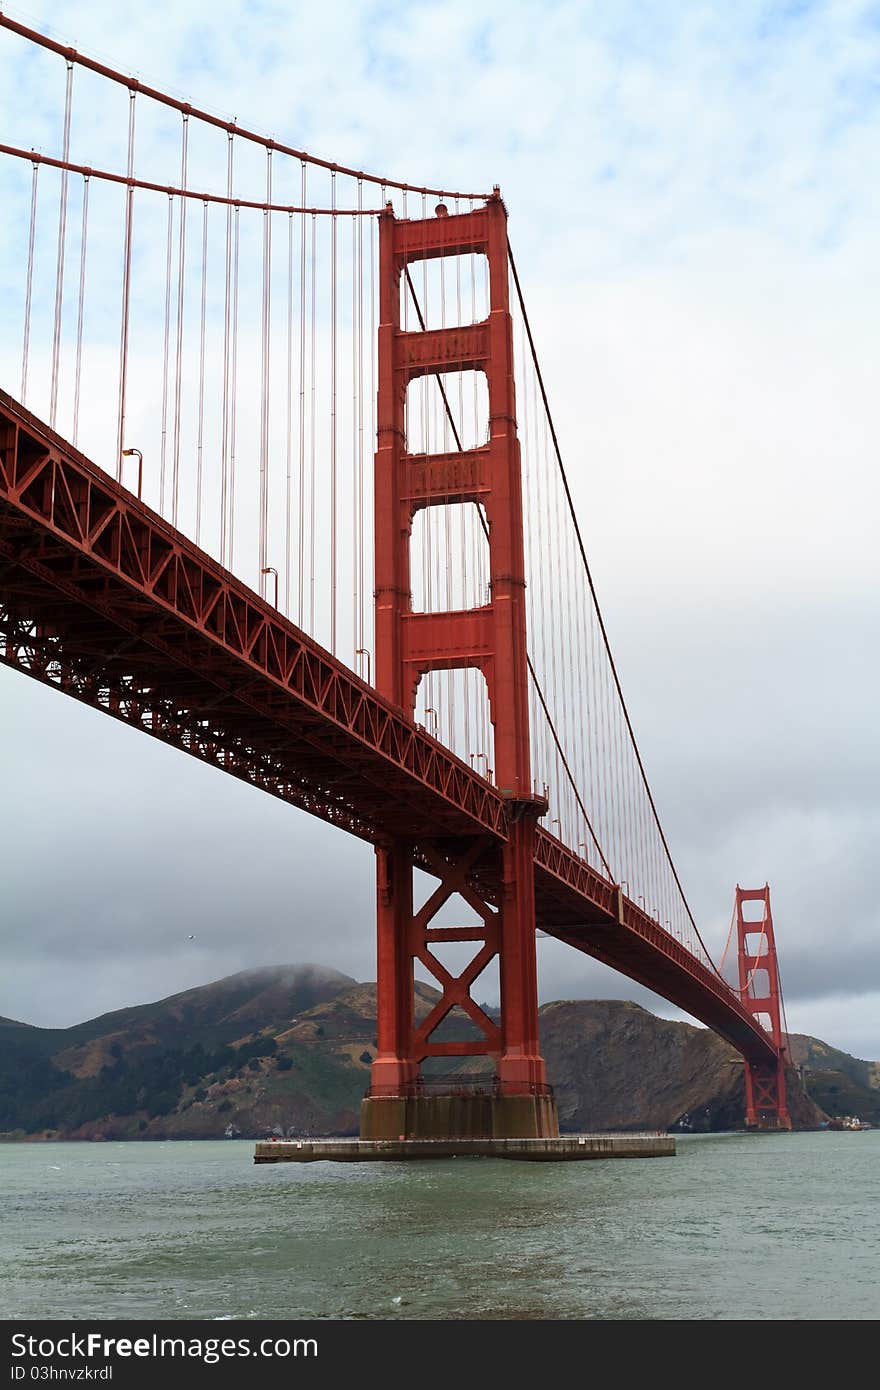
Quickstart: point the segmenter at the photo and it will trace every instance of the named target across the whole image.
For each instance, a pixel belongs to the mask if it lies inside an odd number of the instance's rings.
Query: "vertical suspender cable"
[[[235,509],[235,476],[237,433],[237,385],[238,351],[239,285],[240,233],[240,209],[237,205],[234,209],[232,322],[231,398],[230,421],[229,500],[228,553],[228,567],[234,569]]]
[[[584,699],[584,681],[587,663],[583,607],[576,574],[572,594],[573,611],[571,615],[573,638],[572,705],[573,732],[576,742],[576,758],[575,779],[589,802],[591,794],[591,786],[588,768],[590,710]],[[573,847],[577,852],[583,836],[582,816],[575,812],[574,823],[576,832]]]
[[[542,437],[548,486],[551,491],[551,509],[548,521],[549,543],[549,560],[553,605],[552,612],[562,613],[564,609],[563,578],[560,560],[561,540],[561,525],[559,505],[559,488],[556,478],[550,473],[549,452],[547,446],[547,423],[545,414],[542,418]],[[564,662],[561,654],[558,650],[559,638],[558,624],[553,622],[548,611],[548,625],[550,633],[553,714],[565,733],[564,686]],[[557,798],[560,821],[563,810],[563,784],[559,776]],[[560,822],[560,839],[563,828]]]
[[[259,579],[261,596],[266,597],[267,576],[264,572],[268,562],[268,474],[270,386],[269,373],[271,292],[271,214],[266,207],[264,211],[262,312],[261,391],[260,466],[259,561],[260,574]],[[267,172],[266,203],[270,205],[272,196],[272,148],[267,150]]]
[[[196,545],[200,544],[202,505],[205,383],[206,311],[207,287],[208,213],[208,202],[204,201],[203,208],[200,324],[199,388],[198,409],[197,464],[197,490],[195,535]]]
[[[357,225],[361,219],[352,217],[351,222],[351,426],[351,498],[352,502],[351,541],[352,647],[352,664],[356,669],[358,665],[357,650],[359,646],[358,605],[358,553],[360,538],[360,521],[358,505],[358,470],[359,440],[357,428],[358,399],[357,348],[357,334],[356,330],[359,289],[357,267]]]
[[[443,510],[445,553],[445,572],[446,594],[445,606],[447,610],[464,606],[463,601],[459,603],[453,591],[452,578],[452,558],[451,551],[452,539],[449,502],[448,496]],[[454,748],[455,709],[455,673],[448,670],[445,674],[446,692],[445,707],[442,712],[446,720],[446,735],[444,740],[447,745]],[[446,329],[446,297],[445,258],[440,258],[440,269],[441,328]],[[449,450],[448,414],[443,414],[444,453]],[[456,377],[460,384],[462,372],[460,367]]]
[[[601,671],[603,690],[603,749],[606,773],[606,802],[612,858],[619,875],[619,854],[617,820],[617,800],[614,794],[614,776],[613,759],[615,746],[613,708],[608,688],[608,679],[607,660],[602,660]]]
[[[604,837],[603,842],[613,846],[614,824],[613,811],[610,804],[609,749],[610,742],[607,685],[607,670],[604,658],[605,654],[597,645],[597,662],[598,679],[601,695],[599,703],[600,711],[601,760],[602,776],[602,794]]]
[[[330,406],[331,442],[330,495],[331,531],[330,562],[331,574],[330,650],[336,654],[337,622],[337,233],[336,200],[336,169],[331,172],[331,319],[331,396]]]
[[[293,249],[294,242],[293,214],[289,212],[288,217],[287,357],[286,376],[286,445],[285,454],[286,476],[285,501],[285,543],[284,579],[285,613],[289,615],[291,611],[291,540],[293,417]]]
[[[161,417],[160,468],[160,498],[159,509],[161,514],[165,514],[168,407],[168,386],[170,351],[170,319],[173,217],[174,203],[173,196],[169,193],[167,211],[166,271],[164,329],[163,382]]]
[[[81,231],[80,240],[80,265],[77,312],[77,335],[73,422],[73,444],[78,445],[83,330],[87,244],[89,188],[90,184],[89,176],[84,174],[83,182]]]
[[[370,226],[370,334],[369,338],[370,408],[370,439],[374,442],[377,438],[376,348],[377,340],[376,303],[376,243],[378,235],[378,223],[376,219],[371,219]],[[382,194],[382,205],[385,206],[385,190],[383,185]],[[371,635],[369,646],[372,646],[374,639]],[[362,584],[362,593],[365,601],[364,589]],[[362,645],[367,645],[365,640]]]
[[[576,768],[576,779],[585,793],[589,784],[587,773],[587,757],[588,737],[586,723],[589,716],[584,704],[583,687],[584,670],[586,665],[586,653],[583,641],[583,605],[580,600],[577,571],[575,565],[573,532],[568,527],[568,568],[571,579],[570,601],[573,607],[569,619],[574,637],[574,663],[571,672],[571,699],[572,727],[576,740],[577,763]],[[575,837],[574,846],[576,850],[580,836],[579,831]]]
[[[524,378],[522,383],[517,383],[517,414],[523,420],[520,434],[522,467],[523,511],[523,535],[526,572],[527,641],[535,627],[535,587],[531,577],[536,567],[532,522],[534,511],[531,494],[533,469],[532,464],[531,427],[529,408],[529,397]],[[536,722],[536,701],[534,691],[534,681],[529,681],[530,726],[530,776],[534,782],[534,767]],[[527,359],[523,352],[515,361],[526,363]]]
[[[306,437],[305,418],[306,405],[305,400],[306,316],[306,248],[307,220],[304,213],[300,219],[300,295],[299,318],[299,428],[298,483],[297,558],[298,568],[297,605],[297,622],[302,627],[304,610],[304,537],[305,515],[305,441]],[[306,161],[301,161],[301,206],[306,206]]]
[[[364,626],[365,578],[364,450],[364,277],[363,216],[358,216],[357,221],[358,260],[357,333],[357,376],[356,397],[357,405],[358,471],[357,510],[359,519],[357,540],[358,546],[357,592],[358,604],[357,646],[364,649],[366,640]],[[358,179],[358,206],[360,212],[363,208],[363,180]]]
[[[459,546],[458,565],[460,569],[463,607],[467,608],[476,606],[473,591],[473,577],[468,575],[468,522],[473,526],[475,510],[472,504],[460,506]],[[467,755],[470,729],[469,708],[469,673],[465,669],[460,678],[463,697],[461,701],[464,747],[454,746],[460,757]],[[462,303],[461,256],[456,256],[456,322],[462,325]],[[463,424],[464,418],[464,373],[458,373],[458,418]],[[459,214],[459,199],[455,199],[455,215]],[[457,727],[456,738],[460,737]]]
[[[314,635],[315,627],[315,605],[316,583],[315,567],[316,541],[316,434],[317,408],[316,383],[316,301],[317,279],[317,217],[313,212],[312,218],[310,289],[311,306],[310,323],[310,388],[311,394],[310,413],[309,500],[310,513],[309,536],[309,632]]]
[[[118,425],[116,459],[117,479],[121,481],[122,473],[122,451],[124,444],[127,386],[128,349],[130,308],[130,290],[134,188],[130,182],[126,190],[122,307],[121,311],[118,415]],[[130,181],[134,177],[135,89],[129,89],[129,111],[127,176]]]
[[[547,426],[546,415],[542,415],[542,446],[548,491],[548,565],[550,585],[551,605],[547,612],[547,625],[549,632],[551,695],[554,720],[564,730],[564,713],[561,697],[561,687],[563,680],[561,669],[561,655],[558,650],[559,632],[550,614],[561,611],[563,602],[562,581],[559,559],[560,544],[559,491],[555,477],[551,474],[547,444]],[[562,816],[564,812],[565,790],[561,773],[560,747],[557,743],[554,755],[556,771],[556,784],[555,807],[559,824],[559,838],[563,837]]]
[[[430,612],[435,611],[435,601],[432,560],[434,531],[436,524],[436,510],[429,504],[424,510],[423,580],[424,610]],[[423,375],[419,383],[421,394],[421,431],[420,450],[429,455],[435,451],[435,443],[432,430],[432,402],[433,396],[427,375]],[[423,256],[421,260],[422,280],[422,308],[418,315],[421,327],[425,329],[429,320],[428,269],[427,259]],[[424,678],[425,691],[422,703],[424,708],[436,709],[434,669],[429,669]],[[424,192],[421,196],[421,214],[424,246],[427,246],[427,201]]]
[[[590,607],[585,609],[587,623],[590,654],[590,667],[587,679],[587,697],[591,730],[592,765],[593,769],[591,784],[591,803],[594,808],[600,835],[604,835],[604,805],[601,794],[600,727],[596,654],[596,635],[593,609]]]
[[[537,520],[536,533],[536,548],[540,561],[537,578],[539,590],[538,608],[541,615],[540,628],[540,677],[542,685],[546,685],[548,674],[547,649],[547,636],[549,625],[549,616],[546,590],[547,570],[544,537],[545,506],[542,494],[546,480],[544,476],[544,461],[539,447],[540,435],[539,414],[537,408],[534,373],[530,378],[532,389],[532,411],[535,469],[535,511]]]
[[[576,781],[580,788],[585,789],[586,783],[584,772],[584,731],[581,713],[582,707],[578,701],[577,682],[582,670],[578,623],[579,613],[577,574],[573,560],[571,527],[567,525],[565,533],[565,569],[566,573],[567,607],[564,621],[569,626],[570,636],[566,654],[566,722],[566,742],[570,742],[572,747],[572,762]],[[579,819],[577,808],[573,807],[570,833],[573,837],[573,847],[576,847],[579,836]]]
[[[481,503],[476,503],[476,518],[478,523],[471,526],[470,545],[471,588],[474,595],[475,606],[482,606],[485,600],[482,584],[481,564],[482,556],[480,529],[485,533],[487,528]],[[475,684],[472,679],[468,684],[468,703],[465,708],[468,728],[466,753],[472,752],[471,740],[469,699],[471,691],[476,691],[476,706],[474,711],[473,743],[482,743],[482,718],[487,692],[479,682]],[[476,254],[471,250],[469,254],[471,312],[471,322],[477,322],[476,295]],[[472,374],[473,400],[473,426],[476,431],[477,409],[477,372]],[[469,203],[468,212],[473,211],[473,202]]]
[[[620,712],[617,712],[617,733],[620,743],[620,751],[619,776],[617,776],[617,800],[620,804],[621,839],[623,837],[623,853],[621,853],[621,874],[630,881],[630,820],[630,799],[627,794],[627,760],[626,733],[621,726]]]
[[[458,553],[456,566],[461,576],[462,607],[467,608],[475,606],[471,583],[467,571],[467,529],[473,518],[473,504],[464,504],[459,507]],[[467,753],[467,748],[462,749],[460,745],[462,721],[468,721],[469,673],[466,669],[456,677],[462,695],[457,707],[453,748],[460,756]],[[461,256],[456,256],[456,323],[462,325],[462,307]],[[458,419],[464,423],[464,373],[458,373]],[[459,214],[459,201],[456,197],[454,206],[455,214]]]
[[[27,270],[22,356],[21,398],[22,404],[26,404],[32,297],[36,217],[39,163],[34,160],[33,167],[29,229],[29,244]]]
[[[608,704],[610,744],[609,757],[609,779],[611,790],[611,802],[613,813],[614,835],[613,834],[614,860],[618,878],[626,877],[621,868],[622,858],[622,817],[619,766],[619,728],[618,711],[608,681],[607,660],[605,664],[605,676]]]
[[[627,785],[626,813],[627,823],[628,851],[630,862],[630,878],[634,875],[636,866],[637,844],[637,833],[635,821],[635,799],[633,785],[633,759],[631,753],[631,747],[626,739],[624,729],[623,734],[627,771],[626,781]]]
[[[481,545],[479,541],[481,604],[491,600],[491,572],[492,558],[489,540],[490,532],[484,506],[481,510],[481,522],[486,543]],[[494,727],[491,704],[491,691],[486,683],[482,702],[483,724],[483,745],[494,761]],[[491,435],[491,419],[487,401],[487,412],[485,438],[481,439],[478,431],[479,417],[479,392],[480,376],[476,371],[473,375],[474,409],[473,430],[476,443],[488,443]],[[483,254],[475,264],[475,296],[477,267],[482,263],[483,273],[483,282],[481,310],[485,309],[485,318],[489,315],[491,300],[490,273],[488,256]]]
[[[232,229],[233,208],[230,201],[226,210],[224,309],[223,366],[221,441],[220,549],[220,561],[224,566],[227,562],[229,437],[229,397],[230,375]],[[230,130],[227,135],[227,198],[232,199],[233,183],[234,135]]]
[[[182,405],[183,340],[184,322],[186,234],[187,198],[180,197],[180,214],[178,260],[178,285],[176,337],[175,386],[175,410],[173,444],[172,523],[178,526],[180,444]],[[186,189],[188,140],[188,112],[182,112],[181,164],[181,188]]]
[[[56,273],[56,284],[51,371],[50,424],[53,430],[56,426],[57,414],[62,317],[68,186],[68,169],[61,170]],[[62,151],[62,161],[69,162],[72,97],[73,65],[72,59],[67,59]]]

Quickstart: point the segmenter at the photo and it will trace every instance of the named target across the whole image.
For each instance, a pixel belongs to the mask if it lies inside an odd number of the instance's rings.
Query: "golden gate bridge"
[[[768,889],[736,891],[737,984],[710,957],[678,876],[642,762],[601,614],[498,191],[458,191],[407,184],[320,159],[177,100],[0,14],[7,63],[40,101],[20,111],[21,137],[3,145],[3,321],[0,390],[0,655],[5,663],[374,844],[377,868],[378,1049],[361,1123],[365,1138],[448,1125],[422,1067],[474,1056],[493,1066],[493,1131],[527,1138],[559,1133],[538,1037],[536,929],[568,943],[661,995],[726,1038],[745,1058],[747,1124],[786,1129],[786,1032]],[[415,964],[437,981],[440,1001],[420,1023],[414,1013]],[[501,987],[498,1018],[476,1004],[471,988],[494,967]],[[450,902],[464,900],[470,925],[439,925]],[[413,893],[416,869],[437,883],[422,903]],[[449,1016],[468,1018],[467,1037],[449,1039]],[[449,953],[472,953],[459,971]]]

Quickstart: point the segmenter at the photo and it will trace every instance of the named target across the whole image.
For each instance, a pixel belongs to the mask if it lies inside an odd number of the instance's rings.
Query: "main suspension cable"
[[[78,52],[75,48],[63,44],[0,13],[0,26],[103,77],[171,108],[184,115],[266,148],[339,174],[404,191],[408,190],[441,197],[488,198],[490,193],[455,193],[447,189],[423,187],[354,169],[289,146],[242,127],[235,121],[229,121],[193,106]]]
[[[0,154],[59,169],[66,173],[75,173],[102,181],[124,185],[130,189],[141,189],[206,203],[271,212],[320,215],[331,217],[377,217],[384,209],[364,208],[312,207],[251,200],[233,196],[230,187],[227,196],[140,179],[130,174],[120,174],[49,156],[37,151],[0,143]]]

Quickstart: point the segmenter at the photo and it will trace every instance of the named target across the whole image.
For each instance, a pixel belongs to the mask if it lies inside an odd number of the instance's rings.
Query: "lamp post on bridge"
[[[366,656],[367,660],[367,684],[372,685],[371,668],[371,654],[368,648],[357,648],[355,654],[357,656]]]
[[[138,460],[138,475],[137,496],[139,500],[142,500],[143,464],[143,453],[137,448],[122,449],[122,457],[129,457],[136,456]]]
[[[261,568],[261,574],[264,575],[272,574],[274,577],[274,605],[277,611],[279,603],[279,581],[278,572],[276,568],[272,566]]]

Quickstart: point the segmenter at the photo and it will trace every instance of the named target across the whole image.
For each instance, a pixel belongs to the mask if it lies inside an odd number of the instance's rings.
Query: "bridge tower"
[[[760,889],[749,890],[736,886],[736,913],[740,991],[743,1004],[762,1024],[770,1035],[777,1052],[776,1064],[745,1060],[746,1123],[749,1128],[773,1129],[791,1129],[791,1122],[786,1103],[785,1067],[787,1054],[787,1040],[782,1027],[779,975],[771,909],[769,884]],[[746,920],[742,906],[747,902],[763,903],[763,915],[758,920]]]
[[[379,220],[380,304],[375,512],[376,685],[380,693],[413,715],[419,678],[431,670],[476,667],[486,679],[494,734],[494,763],[498,788],[507,802],[508,840],[500,847],[476,833],[468,842],[417,844],[400,836],[377,849],[378,1046],[360,1122],[363,1138],[536,1137],[558,1135],[556,1110],[539,1050],[535,932],[534,842],[537,819],[548,807],[531,787],[521,466],[516,426],[512,322],[509,307],[506,209],[497,190],[483,207],[452,216],[441,203],[433,219],[397,219],[390,204]],[[457,612],[412,612],[410,558],[412,522],[419,508],[477,502],[484,507],[489,531],[490,595],[485,605]],[[485,373],[489,403],[488,443],[447,454],[417,455],[407,452],[406,399],[408,384],[419,377],[472,370]],[[401,326],[402,276],[412,262],[474,253],[487,257],[490,287],[489,318],[466,326],[405,332]],[[466,1096],[430,1092],[420,1072],[426,1057],[491,1056],[497,1078],[486,1094]],[[500,968],[501,1020],[490,1019],[470,996],[470,985],[497,954]],[[413,970],[417,958],[439,982],[443,996],[426,1019],[416,1023]],[[481,919],[476,927],[432,927],[441,907],[458,892]],[[474,959],[455,977],[431,954],[434,942],[473,942]],[[456,1004],[468,1015],[480,1037],[452,1042],[433,1035]],[[481,862],[501,853],[503,890],[490,902],[479,890]],[[439,877],[439,885],[419,911],[414,911],[413,869],[416,864]]]

